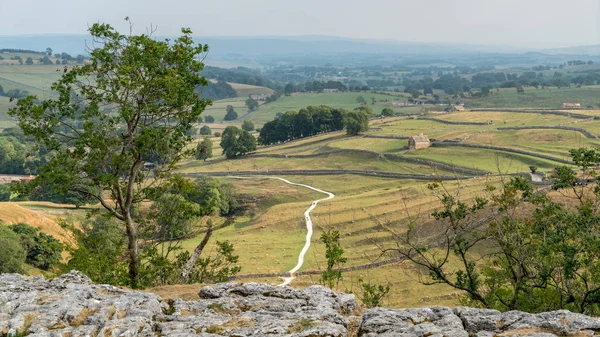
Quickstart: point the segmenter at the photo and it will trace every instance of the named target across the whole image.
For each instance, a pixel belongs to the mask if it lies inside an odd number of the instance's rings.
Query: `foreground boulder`
[[[600,320],[566,311],[549,312],[536,315],[519,312],[502,313],[492,310],[465,308],[429,307],[395,310],[383,308],[370,309],[361,314],[353,295],[335,292],[323,287],[315,286],[300,290],[255,283],[225,283],[200,289],[198,301],[185,301],[177,299],[166,301],[151,293],[127,290],[111,286],[94,284],[85,276],[77,272],[71,272],[48,282],[42,277],[25,277],[14,274],[0,274],[0,336],[178,336],[324,336],[487,336],[591,336],[600,331]]]

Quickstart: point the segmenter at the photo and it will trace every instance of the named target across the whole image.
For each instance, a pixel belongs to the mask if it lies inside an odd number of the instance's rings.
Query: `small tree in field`
[[[347,134],[353,136],[365,131],[368,130],[368,126],[370,115],[365,111],[360,109],[356,109],[348,112],[344,115],[344,126],[347,132]]]
[[[330,288],[336,287],[342,276],[341,271],[337,270],[342,264],[347,262],[347,258],[343,257],[344,250],[341,248],[339,231],[333,230],[334,231],[323,232],[320,238],[322,243],[325,244],[326,250],[325,254],[327,261],[327,269],[322,273],[321,280],[322,283]]]
[[[253,122],[249,120],[245,120],[242,125],[242,129],[248,132],[254,131],[255,129],[254,123]]]
[[[394,116],[395,114],[395,112],[390,108],[384,108],[383,110],[382,108],[381,115],[384,116],[388,117],[390,116]]]
[[[245,131],[238,128],[234,126],[228,126],[224,131],[222,135],[220,145],[223,150],[223,154],[229,159],[234,158],[240,155],[256,150],[256,138],[252,135]]]
[[[238,114],[237,113],[232,105],[227,105],[226,110],[226,115],[224,116],[224,120],[226,121],[230,121],[234,120],[238,118]]]
[[[212,158],[213,154],[212,151],[213,143],[210,137],[206,136],[197,146],[196,151],[196,159],[206,161],[206,159]]]
[[[251,112],[257,109],[259,105],[258,101],[252,98],[253,97],[248,97],[248,98],[245,102],[246,105],[249,111]]]
[[[138,288],[139,269],[138,226],[146,221],[133,210],[149,199],[152,190],[162,185],[180,159],[193,154],[193,150],[184,149],[192,137],[186,135],[210,101],[200,98],[195,89],[208,83],[199,73],[204,67],[196,58],[208,51],[208,46],[194,44],[191,30],[184,28],[181,36],[173,41],[154,39],[151,34],[123,35],[108,25],[96,23],[89,28],[90,34],[99,47],[90,51],[89,62],[72,68],[50,87],[58,96],[38,102],[35,96],[20,99],[8,113],[16,119],[26,135],[45,145],[53,154],[36,179],[43,181],[57,191],[68,191],[95,198],[109,214],[120,222],[127,237],[130,287]],[[145,161],[151,161],[157,165],[152,171],[142,171]]]
[[[200,132],[199,130],[200,135],[211,135],[212,133],[212,131],[210,127],[205,125],[200,128]]]

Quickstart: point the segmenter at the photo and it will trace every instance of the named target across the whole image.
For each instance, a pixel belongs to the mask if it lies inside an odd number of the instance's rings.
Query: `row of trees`
[[[342,130],[344,125],[343,120],[344,110],[322,105],[320,106],[309,106],[299,111],[288,111],[272,121],[265,123],[261,129],[258,141],[261,145],[266,145],[293,139],[310,136],[318,133],[338,130]]]
[[[274,120],[264,124],[260,131],[258,142],[262,145],[267,145],[294,139],[306,137],[320,133],[325,132],[341,130],[345,128],[348,135],[355,135],[367,130],[369,119],[375,115],[371,107],[364,105],[351,111],[322,105],[320,106],[309,106],[298,111],[289,111],[282,114],[278,114]],[[384,109],[386,115],[393,115],[393,110],[389,109]]]

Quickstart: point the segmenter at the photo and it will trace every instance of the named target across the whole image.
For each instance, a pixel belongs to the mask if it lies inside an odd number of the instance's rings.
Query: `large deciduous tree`
[[[238,156],[256,150],[256,141],[255,137],[250,134],[246,131],[240,129],[234,126],[228,126],[223,132],[220,144],[223,150],[223,152],[228,159],[237,157]]]
[[[138,250],[138,226],[143,220],[137,218],[132,209],[149,198],[151,190],[161,185],[179,160],[194,153],[184,148],[191,139],[185,134],[196,122],[210,101],[199,97],[196,87],[208,85],[206,79],[199,75],[204,65],[197,58],[209,50],[206,45],[197,45],[193,42],[191,29],[183,28],[181,36],[173,41],[154,39],[151,34],[123,35],[107,24],[93,24],[89,30],[97,48],[90,51],[89,63],[71,68],[50,88],[57,92],[57,97],[39,102],[33,95],[20,100],[8,113],[17,119],[25,134],[33,137],[53,151],[54,155],[40,171],[39,179],[63,190],[94,197],[106,210],[124,226],[128,243],[129,277],[132,288],[138,286],[139,263]],[[143,171],[144,163],[151,157],[156,167],[151,171]]]

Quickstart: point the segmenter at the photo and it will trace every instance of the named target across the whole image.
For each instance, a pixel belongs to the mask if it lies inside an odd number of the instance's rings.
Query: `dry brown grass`
[[[81,310],[77,316],[69,321],[69,324],[73,327],[77,327],[83,324],[87,318],[93,315],[97,312],[98,312],[98,309],[90,309],[86,307]]]
[[[10,202],[0,202],[0,222],[10,225],[22,222],[39,229],[43,232],[50,235],[63,242],[74,244],[74,239],[71,233],[61,227],[58,222],[56,216],[50,214],[46,214],[27,209],[16,203]]]
[[[573,337],[578,337],[595,336],[594,332],[590,331],[583,331],[572,333],[563,333],[555,331],[549,329],[537,328],[519,328],[493,335],[496,337],[522,336],[529,336],[535,334],[540,334],[544,333],[551,334],[556,334],[560,336]]]
[[[195,300],[199,299],[198,292],[203,285],[201,284],[187,284],[185,285],[178,285],[164,286],[147,289],[146,291],[153,293],[159,296],[164,300],[179,298],[183,300]]]

